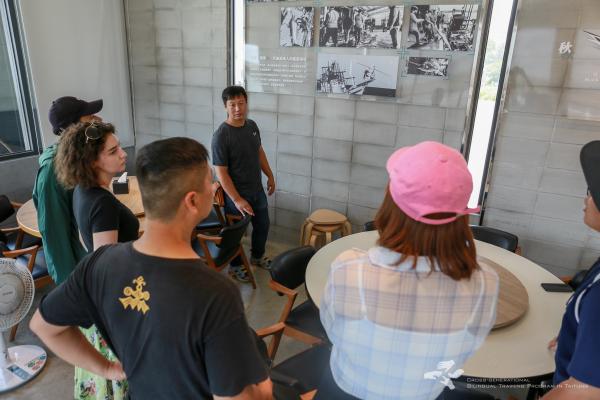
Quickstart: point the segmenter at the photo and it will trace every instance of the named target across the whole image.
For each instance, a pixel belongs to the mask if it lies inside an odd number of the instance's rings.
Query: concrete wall
[[[517,19],[518,28],[511,67],[507,99],[501,118],[491,179],[491,185],[483,224],[513,232],[519,236],[524,250],[524,255],[558,275],[569,275],[579,268],[589,267],[600,255],[600,236],[585,226],[582,221],[583,200],[586,193],[586,186],[579,162],[580,148],[588,141],[600,139],[600,84],[598,76],[600,50],[585,39],[584,28],[600,34],[600,2],[592,0],[569,2],[558,0],[523,0]],[[561,56],[558,51],[560,44],[568,41],[574,45],[572,56]]]
[[[134,140],[126,47],[124,18],[122,0],[55,0],[51,1],[23,0],[19,2],[31,70],[33,84],[44,148],[56,141],[47,118],[49,108],[52,100],[65,95],[71,95],[87,100],[104,98],[104,106],[101,114],[104,119],[115,124],[122,143],[126,145],[134,145]]]
[[[88,99],[104,98],[105,103],[102,116],[117,125],[122,144],[132,146],[134,141],[130,101],[122,2],[116,0],[98,2],[91,0],[59,0],[51,2],[26,1],[19,2],[33,82],[33,89],[43,132],[43,143],[46,147],[57,139],[50,130],[47,113],[52,100],[63,95],[73,95]],[[26,201],[30,198],[38,167],[38,156],[34,156],[0,162],[0,192],[17,201]],[[4,52],[0,51],[0,100],[0,109],[4,109],[3,94],[7,94],[6,83],[1,80],[5,66]],[[133,160],[133,147],[127,150]]]
[[[347,215],[355,230],[362,230],[362,225],[373,218],[383,198],[388,179],[384,163],[395,149],[427,140],[439,141],[459,149],[465,125],[466,111],[474,54],[457,52],[375,50],[338,48],[285,49],[279,47],[279,15],[281,7],[293,4],[274,3],[247,3],[246,42],[258,46],[260,54],[306,56],[310,63],[316,63],[318,52],[398,56],[400,60],[396,98],[315,94],[315,79],[312,75],[298,92],[311,94],[302,96],[286,94],[290,89],[283,88],[277,93],[250,93],[249,103],[250,117],[258,123],[267,155],[276,175],[277,187],[274,199],[270,199],[271,215],[277,226],[278,236],[298,240],[300,227],[308,214],[319,208],[329,208]],[[406,75],[404,71],[407,56],[451,56],[447,79],[424,76]],[[293,5],[314,6],[318,3],[304,1]],[[447,1],[427,1],[420,4],[447,4]],[[405,12],[404,33],[408,32],[408,16]]]
[[[449,79],[404,76],[399,82],[398,99],[389,101],[371,97],[367,99],[315,96],[313,82],[306,96],[266,93],[249,93],[249,117],[257,122],[261,131],[263,145],[277,180],[278,191],[269,200],[271,220],[274,224],[273,232],[281,239],[297,240],[299,229],[305,217],[316,208],[331,208],[347,214],[356,228],[372,218],[382,199],[387,177],[384,167],[385,160],[396,148],[426,140],[438,140],[459,148],[464,125],[473,54],[453,53]],[[137,147],[163,137],[190,136],[209,147],[214,129],[226,118],[219,94],[227,84],[227,2],[215,0],[127,0],[126,9],[133,87]],[[278,35],[279,10],[282,3],[247,4],[247,43],[279,43],[268,36]],[[410,55],[427,55],[427,51],[415,52]],[[265,29],[269,23],[272,29]]]
[[[38,168],[38,157],[35,156],[3,161],[0,164],[0,194],[6,194],[11,200],[21,202],[27,201],[31,198],[32,190]]]
[[[227,85],[227,2],[223,0],[126,0],[126,8],[130,55],[130,67],[132,72],[137,148],[162,137],[187,136],[196,139],[209,148],[212,133],[225,117],[224,110],[220,97],[221,90]]]

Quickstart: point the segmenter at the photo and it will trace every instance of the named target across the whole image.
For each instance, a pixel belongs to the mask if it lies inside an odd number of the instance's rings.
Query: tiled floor
[[[1,399],[30,400],[60,400],[73,398],[73,367],[49,353],[47,366],[35,380],[8,394],[0,395]],[[254,291],[249,284],[239,284],[250,325],[254,328],[261,328],[276,322],[285,303],[285,298],[279,296],[268,288],[269,273],[258,268],[255,272],[258,286]],[[307,347],[299,342],[284,338],[277,354],[276,361],[285,359]],[[16,340],[12,345],[25,344],[36,344],[41,345],[40,341],[30,332],[24,321],[19,327]],[[269,242],[267,246],[267,255],[273,256],[291,247],[289,244]],[[509,394],[513,395],[512,400],[525,399],[525,393],[521,391],[513,392],[495,391],[491,393],[499,399],[507,399]],[[30,314],[37,308],[37,304],[42,295],[51,289],[46,289],[38,292]],[[307,299],[303,288],[298,288],[301,293],[297,300],[297,304]]]

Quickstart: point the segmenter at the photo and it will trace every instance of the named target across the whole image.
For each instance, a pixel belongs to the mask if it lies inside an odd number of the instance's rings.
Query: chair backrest
[[[241,240],[252,218],[248,215],[236,223],[235,223],[225,227],[220,231],[219,235],[222,239],[221,243],[217,245],[222,251],[227,251],[237,249],[241,242]]]
[[[272,279],[278,283],[290,289],[294,289],[305,282],[305,275],[307,266],[310,260],[317,250],[310,246],[303,246],[289,250],[288,250],[280,254],[273,259],[270,266],[271,267],[270,272]]]
[[[364,231],[372,231],[376,230],[375,223],[374,221],[369,221],[364,224]]]
[[[482,241],[505,249],[512,252],[516,252],[518,245],[518,238],[516,235],[497,229],[489,227],[477,226],[472,225],[471,228],[473,235],[476,240]]]
[[[5,241],[0,238],[0,257],[4,257],[3,253],[6,251],[10,251],[10,249],[6,243],[6,241]]]
[[[0,195],[0,222],[4,221],[14,214],[14,209],[9,199],[6,195]]]
[[[225,207],[225,197],[223,188],[219,185],[216,190],[215,193],[213,200],[213,204],[221,208]]]
[[[458,384],[453,390],[445,389],[442,396],[437,398],[442,398],[445,400],[496,400],[496,397],[490,394],[482,392],[477,391],[477,389],[473,389],[468,387],[464,387],[464,384]]]
[[[568,284],[573,290],[577,290],[577,289],[585,279],[590,269],[585,269],[587,270],[582,270],[577,272],[571,279]]]

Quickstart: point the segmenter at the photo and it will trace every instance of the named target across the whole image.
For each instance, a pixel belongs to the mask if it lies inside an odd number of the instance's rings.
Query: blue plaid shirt
[[[320,309],[321,320],[333,345],[330,365],[333,377],[340,388],[352,395],[362,399],[435,399],[447,385],[452,387],[451,379],[460,375],[462,365],[481,345],[494,324],[500,280],[494,270],[483,262],[470,278],[455,281],[438,270],[432,272],[427,257],[418,257],[415,269],[411,258],[399,265],[394,265],[399,261],[400,255],[382,247],[374,247],[367,252],[356,249],[345,251],[333,262]]]

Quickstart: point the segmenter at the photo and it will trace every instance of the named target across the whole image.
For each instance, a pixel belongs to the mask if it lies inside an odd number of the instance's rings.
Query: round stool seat
[[[319,225],[315,224],[312,228],[313,231],[318,231],[316,232],[324,233],[340,231],[344,228],[344,224],[326,225]]]
[[[324,209],[318,209],[313,212],[308,218],[310,222],[314,223],[316,225],[329,225],[342,224],[347,221],[347,217],[340,213],[332,210]]]
[[[310,245],[316,248],[329,243],[333,240],[333,233],[338,232],[342,237],[351,234],[351,226],[346,216],[333,210],[319,209],[313,212],[305,221],[301,229],[301,237],[300,242],[304,245]]]

